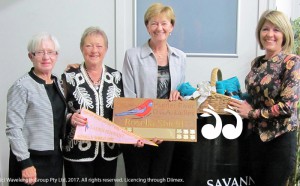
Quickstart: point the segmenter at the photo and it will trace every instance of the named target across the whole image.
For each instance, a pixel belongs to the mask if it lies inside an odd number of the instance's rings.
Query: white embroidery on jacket
[[[89,148],[90,150],[90,148],[92,144],[91,145],[91,141],[84,141],[80,140],[82,141],[77,141],[79,142],[78,147],[81,151],[87,151]]]
[[[72,73],[65,73],[66,77],[66,79],[67,83],[72,84],[70,85],[75,86],[75,80],[74,82],[75,76],[75,72],[70,72]]]

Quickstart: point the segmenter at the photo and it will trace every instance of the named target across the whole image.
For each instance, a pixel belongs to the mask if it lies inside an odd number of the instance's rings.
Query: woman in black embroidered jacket
[[[116,97],[123,97],[123,88],[122,84],[121,73],[103,64],[103,60],[108,48],[108,40],[104,31],[97,27],[89,27],[83,33],[80,44],[80,48],[83,55],[84,61],[78,68],[71,68],[63,74],[67,102],[72,114],[67,125],[66,138],[63,144],[63,148],[65,163],[65,171],[66,179],[77,178],[72,182],[66,185],[104,185],[100,181],[105,178],[110,179],[115,178],[116,174],[117,157],[119,154],[119,145],[117,144],[100,142],[73,140],[73,136],[75,131],[76,125],[86,125],[86,120],[78,113],[81,108],[87,109],[110,120],[112,119],[113,107],[113,99]],[[105,185],[114,185],[113,181]],[[94,178],[99,179],[93,183]]]

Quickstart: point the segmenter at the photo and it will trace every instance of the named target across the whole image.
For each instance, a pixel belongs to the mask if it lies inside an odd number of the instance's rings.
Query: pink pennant
[[[99,141],[115,143],[128,144],[136,144],[138,140],[142,140],[144,144],[153,145],[151,146],[156,146],[158,145],[149,140],[143,138],[126,130],[114,123],[86,109],[82,109],[81,111],[81,115],[87,118],[87,123],[85,126],[77,125],[75,134],[74,139],[79,140]]]

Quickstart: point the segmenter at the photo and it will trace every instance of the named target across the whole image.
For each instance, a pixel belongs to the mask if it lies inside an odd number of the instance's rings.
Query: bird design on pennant
[[[137,107],[120,113],[118,113],[114,116],[123,116],[134,115],[139,117],[142,118],[150,114],[151,111],[153,106],[153,100],[149,99],[147,99],[147,100]]]

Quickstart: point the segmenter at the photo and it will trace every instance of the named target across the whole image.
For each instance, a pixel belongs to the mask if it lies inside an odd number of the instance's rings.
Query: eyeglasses
[[[56,51],[35,51],[37,52],[32,52],[33,55],[37,57],[41,57],[47,54],[49,57],[53,57],[57,55],[59,53]]]

